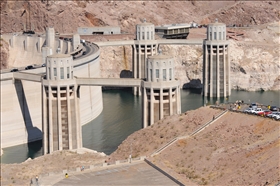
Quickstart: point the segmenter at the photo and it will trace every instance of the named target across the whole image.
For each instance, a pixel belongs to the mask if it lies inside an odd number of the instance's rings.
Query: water
[[[83,143],[84,147],[108,154],[112,153],[125,138],[142,127],[142,120],[141,97],[133,96],[130,90],[108,90],[103,92],[103,101],[104,105],[103,112],[94,120],[82,127]],[[38,141],[32,143],[11,147],[3,149],[4,153],[1,158],[1,162],[6,163],[19,163],[24,161],[29,157],[34,158],[42,155],[42,141]],[[244,100],[244,102],[256,102],[268,105],[268,104],[273,105],[280,106],[280,91],[250,92],[232,90],[232,95],[227,99],[222,98],[218,100],[221,103],[228,101],[233,102],[237,100]],[[199,108],[205,104],[214,104],[218,99],[204,99],[199,90],[181,90],[181,94],[182,112]]]
[[[141,129],[142,125],[142,121],[141,114],[142,116],[141,101],[141,97],[133,96],[131,91],[109,90],[111,91],[103,91],[103,112],[94,120],[82,128],[83,138],[83,146],[87,148],[96,150],[108,154],[112,153],[123,140],[129,135],[135,131]]]

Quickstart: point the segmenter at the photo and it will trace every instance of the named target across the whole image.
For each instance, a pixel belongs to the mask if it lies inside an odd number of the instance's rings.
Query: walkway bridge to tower
[[[17,73],[13,73],[13,79],[24,80],[36,82],[41,82],[42,79],[45,74],[38,74],[23,72],[15,72]]]
[[[123,87],[140,87],[141,85],[142,80],[141,79],[123,78],[84,78],[76,77],[75,76],[77,85],[84,86],[104,86]],[[41,82],[42,78],[43,78],[44,74],[36,74],[24,72],[16,72],[14,73],[13,74],[13,78],[11,79],[18,80],[23,80],[35,82]]]
[[[76,83],[81,86],[106,86],[123,87],[140,87],[141,85],[141,79],[123,78],[82,78],[76,77]]]
[[[142,42],[147,42],[148,45],[148,42],[157,42],[157,44],[168,45],[202,45],[203,43],[203,39],[189,39],[191,40],[183,39],[163,39],[159,40],[151,40],[141,41]],[[95,42],[93,43],[101,47],[104,46],[118,46],[133,45],[138,43],[136,42],[140,42],[136,40],[135,40],[124,40],[120,41],[111,41],[99,42]]]

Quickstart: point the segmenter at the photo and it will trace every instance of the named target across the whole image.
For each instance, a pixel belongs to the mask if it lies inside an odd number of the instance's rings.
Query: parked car
[[[266,117],[267,115],[272,113],[273,112],[269,110],[265,110],[263,111],[258,113],[258,115]]]
[[[26,67],[25,70],[34,69],[33,65],[30,65]]]
[[[271,106],[270,109],[272,111],[278,111],[278,110],[277,106]]]
[[[10,71],[11,72],[17,72],[18,70],[19,69],[15,68]]]
[[[280,113],[279,115],[275,115],[274,119],[279,120],[280,120]]]
[[[252,104],[248,107],[255,109],[257,108],[257,104],[255,103],[250,103]]]
[[[252,113],[253,110],[254,112],[254,109],[252,108],[248,108],[246,109],[242,112],[248,113]]]
[[[45,63],[40,66],[44,67],[46,66],[46,65]]]
[[[275,113],[272,117],[273,118],[278,120],[280,116],[280,112]]]
[[[256,109],[252,111],[252,113],[257,115],[259,113],[263,112],[262,108],[256,108]]]
[[[86,54],[86,51],[85,51],[81,54],[84,55]]]
[[[274,116],[279,112],[272,112],[272,113],[267,115],[267,117],[273,118],[273,116]]]

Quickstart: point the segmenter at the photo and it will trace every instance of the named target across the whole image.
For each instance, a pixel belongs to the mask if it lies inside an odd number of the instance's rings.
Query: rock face
[[[279,20],[279,8],[280,3],[277,1],[248,1],[243,2],[237,1],[158,1],[47,1],[44,0],[40,1],[6,1],[1,3],[1,32],[18,32],[23,30],[23,23],[30,27],[30,22],[33,24],[35,32],[42,32],[48,26],[53,26],[59,32],[69,33],[76,32],[78,26],[98,26],[107,25],[120,26],[122,31],[133,33],[136,24],[145,18],[156,25],[176,23],[184,23],[194,21],[198,23],[205,24],[212,22],[217,18],[228,25],[230,24],[243,25],[256,25]]]
[[[1,61],[0,65],[0,69],[6,69],[8,65],[6,62],[8,60],[9,56],[9,47],[8,43],[1,38],[0,43],[0,57]]]
[[[231,62],[231,76],[232,88],[246,90],[280,90],[279,37],[279,8],[280,3],[277,1],[247,1],[243,2],[239,1],[166,1],[162,2],[152,1],[47,1],[35,1],[25,2],[17,2],[9,1],[1,3],[1,33],[14,32],[19,32],[23,31],[23,24],[27,25],[27,28],[33,27],[36,32],[43,32],[46,27],[53,26],[60,33],[76,33],[77,27],[86,26],[103,26],[107,25],[116,26],[120,26],[122,32],[134,34],[135,30],[135,25],[141,22],[145,17],[147,21],[156,25],[178,23],[184,23],[194,21],[201,24],[207,24],[214,21],[216,17],[222,22],[228,25],[246,26],[246,28],[237,28],[246,34],[238,41],[231,40],[231,52],[230,56]],[[202,88],[202,63],[203,57],[202,50],[202,46],[160,46],[164,54],[175,56],[175,62],[176,78],[180,79],[182,88]],[[131,77],[132,51],[130,47],[103,47],[101,55],[101,77]],[[0,60],[3,64],[1,68],[9,66],[5,60]],[[205,37],[205,32],[199,35]],[[265,24],[275,21],[274,24]]]
[[[235,41],[231,40],[230,56],[231,60],[231,80],[233,88],[237,89],[253,91],[258,90],[280,90],[280,80],[279,82],[280,74],[279,49],[279,22],[277,23],[263,25],[253,30],[249,30],[245,31],[246,38],[242,41]]]
[[[240,38],[240,41],[230,40],[231,81],[232,88],[242,90],[254,91],[271,90],[280,90],[280,79],[279,48],[279,23],[268,24],[253,28],[246,28],[246,30],[242,30],[245,34],[244,38]],[[164,55],[170,55],[174,57],[175,69],[176,73],[175,78],[180,79],[182,88],[202,88],[202,71],[203,53],[202,46],[163,45],[160,46]],[[132,69],[132,51],[130,47],[101,47],[101,76],[110,78],[115,77],[119,78],[122,72],[127,69],[130,73]]]

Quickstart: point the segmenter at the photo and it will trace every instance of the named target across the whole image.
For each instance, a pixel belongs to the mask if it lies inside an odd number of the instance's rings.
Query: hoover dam
[[[14,78],[13,72],[4,72],[1,73],[1,144],[1,148],[4,148],[30,142],[42,139],[42,88],[41,81],[37,82],[27,81],[23,80],[19,81]],[[78,53],[84,49],[87,53],[84,55],[78,55],[76,59],[74,59],[74,68],[73,75],[77,77],[89,77],[87,78],[99,77],[100,70],[100,60],[99,62],[100,49],[97,45],[90,43],[85,43],[84,47],[80,42],[78,49],[73,50],[70,41],[62,40],[55,38],[55,49],[59,49],[62,53],[66,53],[71,50],[72,53]],[[43,51],[43,46],[46,41],[46,37],[43,36],[6,34],[0,37],[9,42],[13,56],[17,60],[30,60],[30,64],[33,61],[42,61]],[[83,86],[79,89],[81,94],[80,101],[80,117],[82,126],[92,120],[100,114],[103,108],[101,86]],[[35,65],[33,69],[23,71],[29,74],[35,74],[44,76],[46,67]]]

